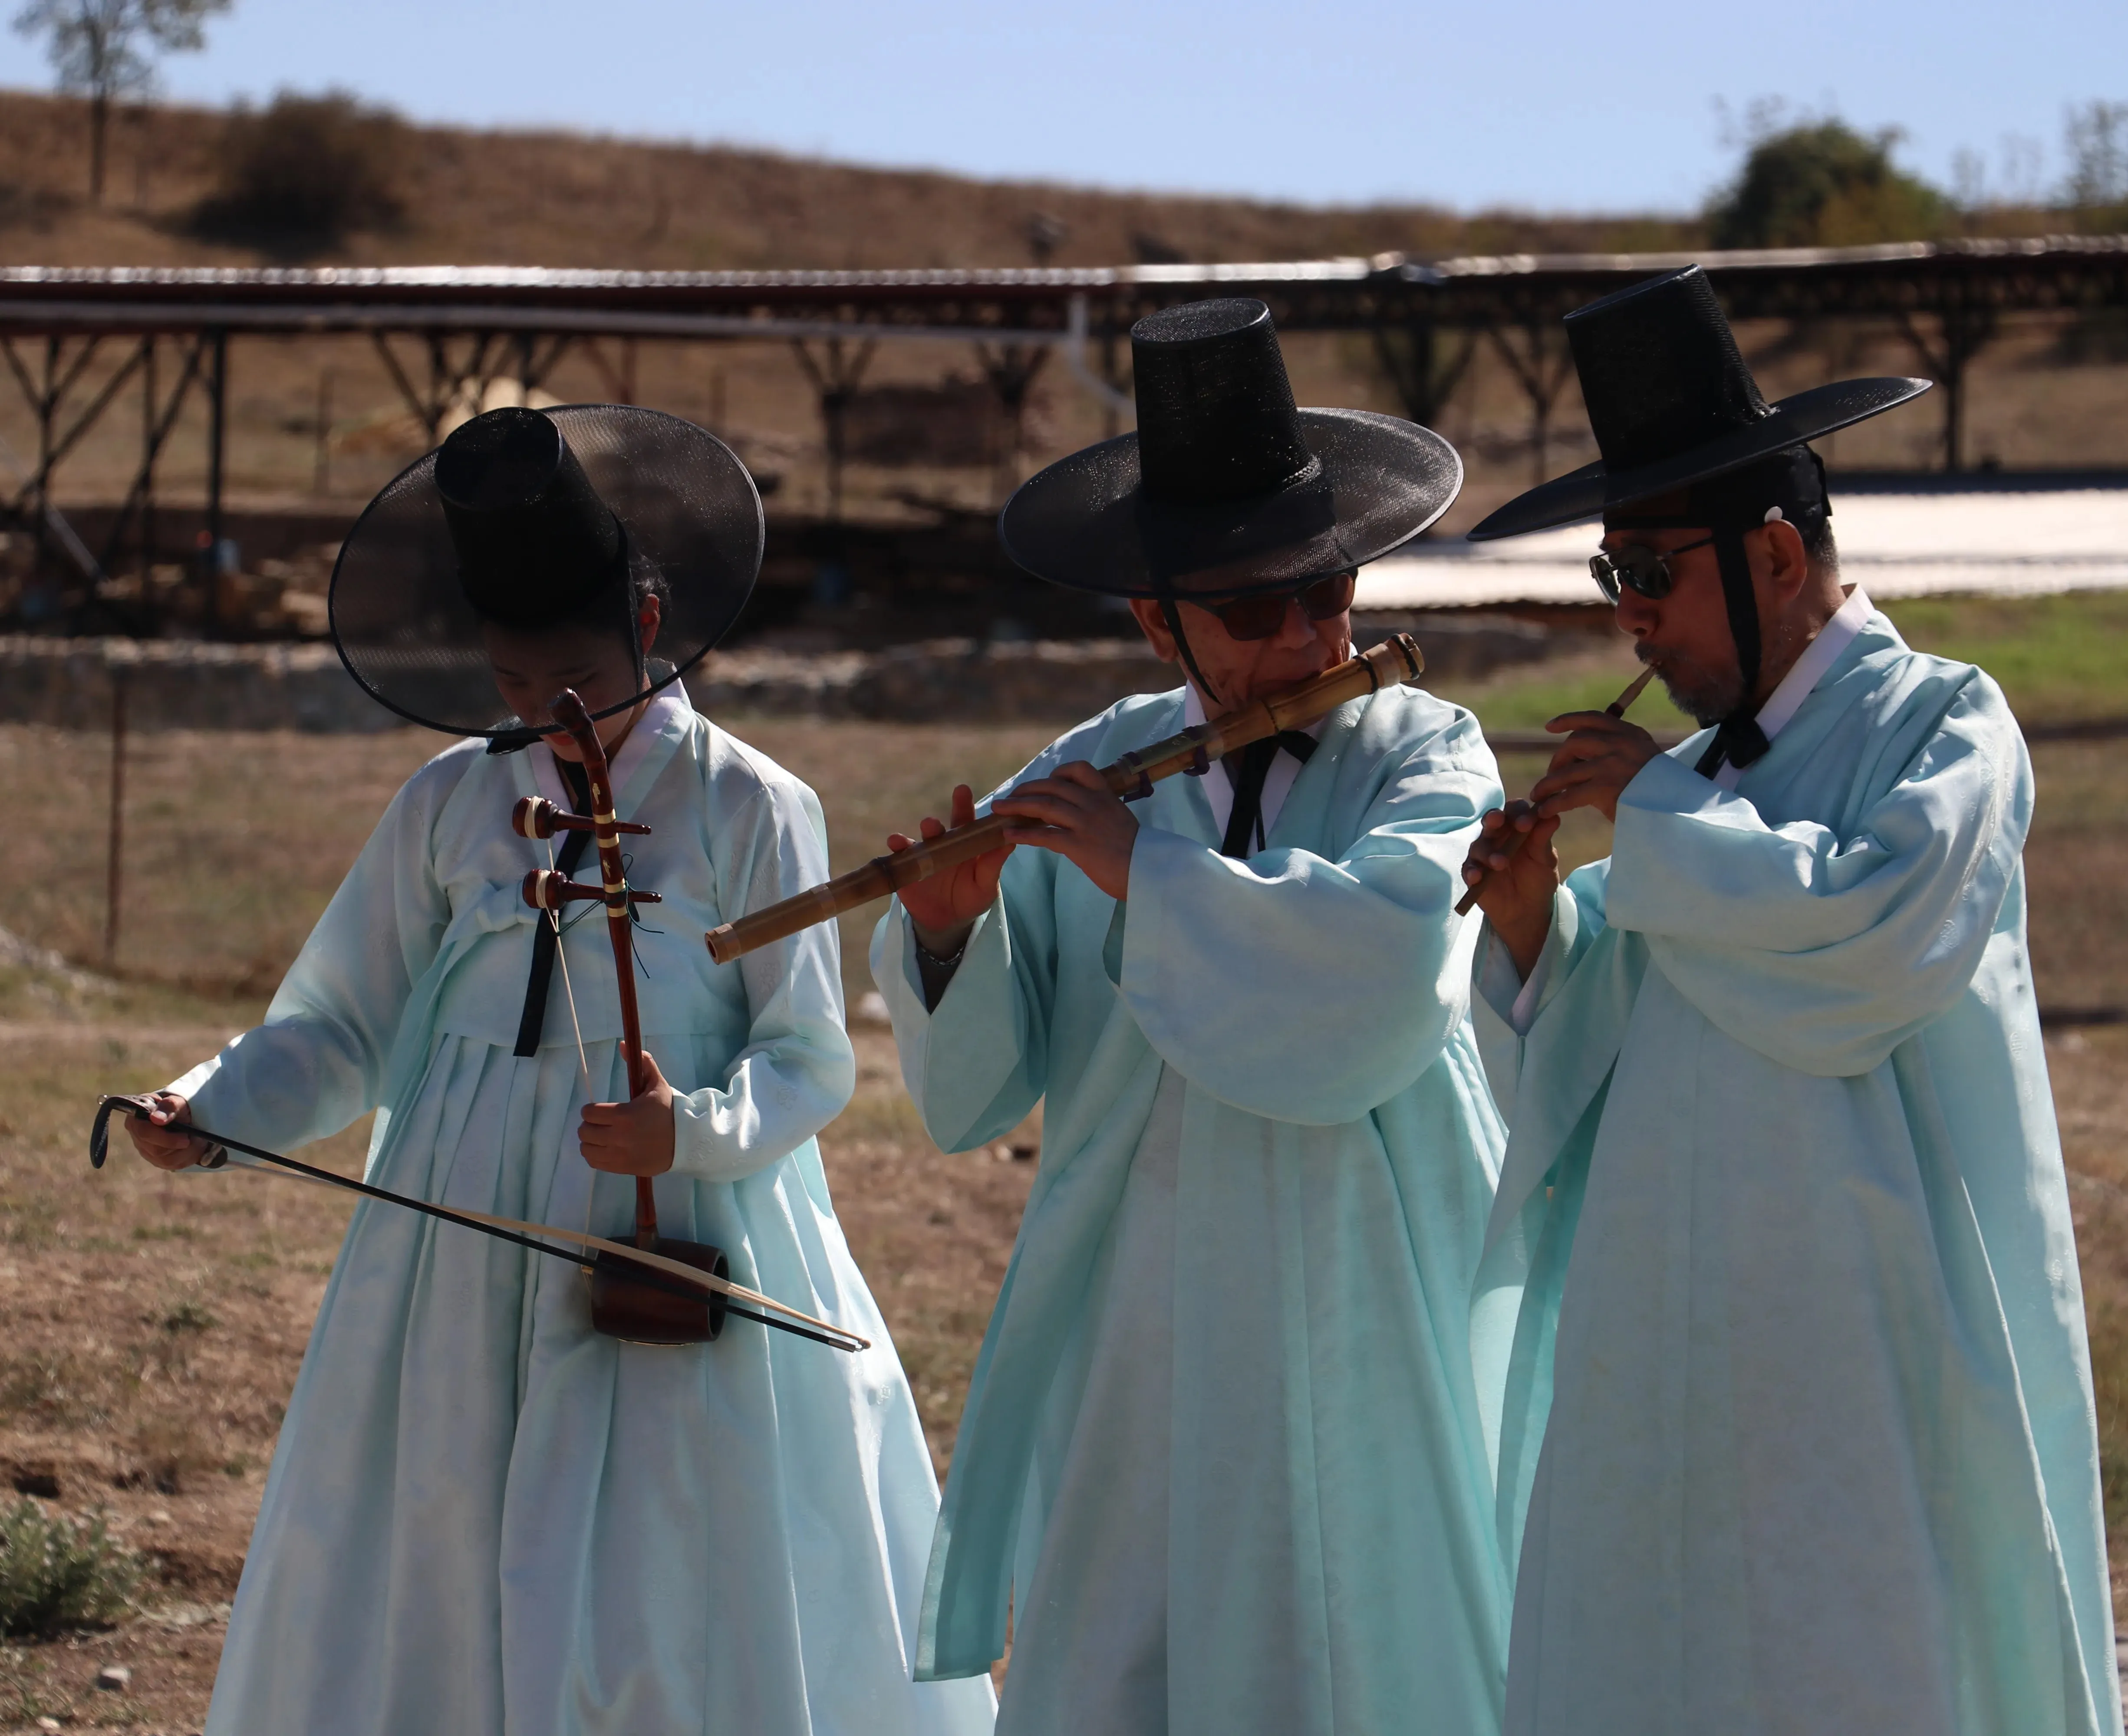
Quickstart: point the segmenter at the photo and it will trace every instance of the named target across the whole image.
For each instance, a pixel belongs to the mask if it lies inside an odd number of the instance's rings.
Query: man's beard
[[[1655,664],[1658,678],[1676,706],[1703,727],[1714,727],[1736,710],[1743,700],[1741,674],[1736,671],[1709,671],[1693,660],[1641,653],[1641,661]]]

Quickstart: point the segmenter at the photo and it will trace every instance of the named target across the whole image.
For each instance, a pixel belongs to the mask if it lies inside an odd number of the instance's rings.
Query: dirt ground
[[[120,1729],[176,1736],[200,1728],[232,1593],[279,1421],[347,1213],[329,1191],[257,1175],[163,1177],[126,1156],[97,1174],[84,1161],[88,1116],[97,1092],[159,1085],[250,1021],[394,786],[436,744],[412,731],[370,738],[172,734],[140,743],[128,807],[126,907],[112,983],[0,965],[0,1500],[30,1493],[69,1513],[105,1512],[115,1532],[154,1563],[137,1615],[108,1632],[0,1646],[0,1730]],[[1034,1171],[1035,1125],[976,1154],[943,1155],[921,1132],[885,1032],[858,1022],[859,1089],[822,1144],[839,1212],[901,1350],[935,1457],[943,1468],[973,1358]],[[2043,1004],[2096,1009],[2128,1003],[2128,783],[2102,743],[2037,749],[2040,804],[2028,855],[2033,946]],[[2128,1530],[2128,1027],[2064,1027],[2049,1043],[2091,1314],[2110,1511]],[[987,788],[1047,739],[1043,725],[994,728],[775,722],[741,731],[820,790],[839,869],[876,850],[880,833],[938,805],[953,776]],[[96,738],[0,726],[0,766],[14,788],[55,790],[45,819],[12,837],[16,888],[0,923],[92,968],[102,961],[105,746]],[[1548,671],[1541,691],[1489,687],[1466,695],[1490,720],[1518,722],[1582,685],[1617,690],[1613,651]],[[864,918],[844,925],[845,976],[853,999],[867,986]],[[363,1141],[357,1128],[321,1147],[329,1164],[354,1169]],[[1576,860],[1604,847],[1599,822],[1571,840]],[[122,1688],[92,1685],[107,1665],[131,1672]],[[1517,759],[1503,769],[1516,788],[1537,769]]]
[[[0,1067],[12,1086],[0,1141],[0,1500],[31,1492],[69,1511],[103,1511],[114,1533],[154,1563],[143,1614],[108,1632],[0,1647],[0,1730],[36,1730],[39,1717],[74,1729],[178,1733],[199,1729],[278,1423],[348,1214],[342,1196],[301,1182],[248,1174],[165,1176],[119,1152],[101,1174],[85,1162],[87,1109],[98,1090],[159,1084],[227,1037],[227,1025],[141,1027],[104,1014],[90,998],[44,1017],[0,1020]],[[968,1374],[1034,1171],[1035,1123],[982,1151],[949,1156],[930,1145],[902,1091],[891,1037],[860,1028],[858,1093],[822,1144],[839,1216],[900,1346],[937,1460],[943,1469]],[[306,1155],[345,1173],[359,1173],[363,1131],[357,1128]],[[115,1663],[131,1672],[124,1690],[96,1689],[97,1672]]]

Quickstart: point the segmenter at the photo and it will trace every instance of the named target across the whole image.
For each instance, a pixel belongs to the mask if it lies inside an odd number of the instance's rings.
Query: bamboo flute
[[[1256,740],[1313,723],[1347,700],[1415,679],[1424,669],[1423,656],[1412,636],[1399,633],[1334,667],[1157,743],[1126,755],[1101,771],[1110,790],[1128,801],[1149,794],[1153,783],[1180,772],[1207,771],[1212,762]],[[1002,846],[1009,821],[1004,816],[988,815],[900,852],[876,857],[859,868],[781,902],[722,925],[705,937],[712,957],[720,965],[874,901]]]
[[[1613,718],[1622,718],[1653,678],[1656,671],[1653,665],[1649,665],[1617,698],[1605,708],[1603,715]],[[1479,895],[1495,870],[1488,869],[1479,882],[1469,889],[1456,907],[1457,915],[1466,915],[1476,904]],[[1529,834],[1518,833],[1515,842],[1508,853],[1511,856],[1519,851]]]

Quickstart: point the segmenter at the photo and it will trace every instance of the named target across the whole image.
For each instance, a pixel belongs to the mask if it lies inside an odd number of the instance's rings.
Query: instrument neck
[[[579,697],[567,691],[555,700],[552,714],[567,729],[580,755],[580,769],[587,786],[610,942],[614,953],[622,1029],[622,1044],[631,1100],[647,1089],[634,975],[632,920],[607,752]],[[654,1248],[658,1236],[654,1202],[649,1179],[637,1177],[635,1240],[639,1247]]]

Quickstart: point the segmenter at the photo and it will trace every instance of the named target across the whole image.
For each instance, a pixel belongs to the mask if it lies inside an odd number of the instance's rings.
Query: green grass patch
[[[2021,721],[2030,723],[2115,715],[2128,711],[2128,591],[2095,591],[2021,599],[1961,598],[1921,600],[1888,605],[1885,610],[1914,648],[1981,666],[2001,685]]]
[[[2027,598],[1942,598],[1888,605],[1885,611],[1914,648],[1978,666],[1996,679],[2025,723],[2067,721],[2128,713],[2128,591],[2101,591]],[[1475,682],[1442,681],[1434,690],[1474,710],[1489,730],[1537,729],[1550,718],[1568,710],[1599,709],[1613,700],[1636,667],[1622,639],[1585,652]],[[1633,719],[1658,732],[1694,728],[1657,685],[1635,704]]]

